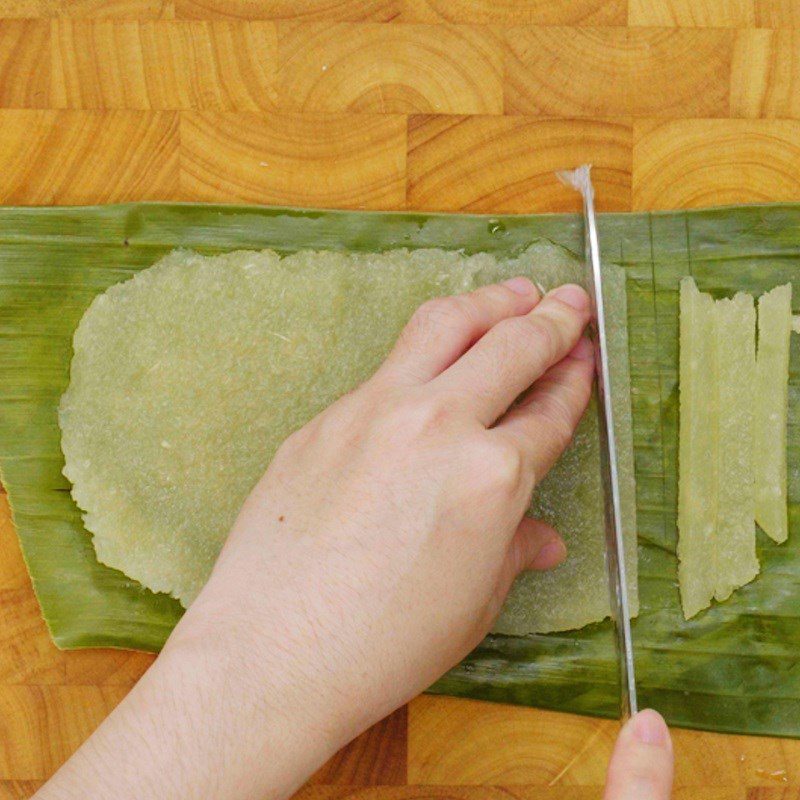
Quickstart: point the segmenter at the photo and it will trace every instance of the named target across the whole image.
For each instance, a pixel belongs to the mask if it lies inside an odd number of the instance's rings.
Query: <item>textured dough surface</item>
[[[211,258],[180,250],[95,299],[76,330],[70,384],[59,409],[66,470],[100,561],[121,570],[154,591],[170,593],[187,606],[201,589],[242,502],[285,437],[375,371],[416,306],[431,297],[459,292],[524,273],[547,287],[582,278],[582,265],[560,248],[540,242],[517,258],[499,261],[487,253],[468,256],[445,250],[400,250],[377,254],[302,251],[283,258],[271,251],[229,253]],[[587,415],[572,447],[538,489],[533,507],[561,530],[570,552],[566,564],[549,575],[529,574],[519,579],[498,628],[515,633],[574,628],[609,615],[603,551],[602,502],[596,420]],[[635,522],[628,523],[635,557]],[[633,472],[625,477],[632,492]]]
[[[710,605],[712,598],[724,602],[734,591],[754,579],[760,570],[756,552],[755,525],[756,502],[754,472],[756,361],[756,314],[752,295],[740,292],[730,299],[713,300],[710,295],[699,292],[692,278],[681,281],[680,332],[680,396],[678,545],[680,590],[684,616],[688,619]]]
[[[754,429],[756,363],[755,359],[756,315],[752,295],[738,292],[733,298],[718,300],[715,304],[718,410],[717,444],[718,448],[718,483],[717,504],[716,579],[715,600],[726,600],[734,590],[753,580],[759,571],[756,549],[755,528]]]
[[[787,431],[790,340],[792,329],[792,285],[786,284],[775,288],[760,297],[758,303],[758,338],[755,425],[755,466],[756,522],[777,543],[784,542],[788,536],[787,479]]]
[[[716,384],[716,362],[714,326],[714,301],[711,295],[699,292],[692,278],[683,278],[680,288],[680,344],[679,365],[680,407],[678,528],[679,587],[684,615],[688,620],[711,604],[716,586],[715,550],[716,546],[717,476],[716,443],[717,439]]]

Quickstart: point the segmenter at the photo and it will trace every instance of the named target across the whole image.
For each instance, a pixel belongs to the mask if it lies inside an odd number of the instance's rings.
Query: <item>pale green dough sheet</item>
[[[755,520],[756,507],[754,450],[756,394],[756,314],[752,296],[744,293],[715,301],[709,294],[699,292],[692,278],[681,280],[680,331],[680,413],[678,529],[679,585],[684,616],[688,619],[710,605],[712,598],[724,602],[734,591],[754,579],[760,570],[756,553]]]
[[[120,570],[154,591],[168,592],[187,606],[202,587],[241,504],[284,438],[336,399],[369,376],[381,362],[416,306],[434,296],[462,292],[502,278],[525,274],[547,287],[582,278],[583,264],[558,247],[540,241],[517,258],[499,261],[487,253],[470,256],[443,250],[397,250],[381,254],[302,251],[282,258],[273,252],[237,252],[211,257],[180,250],[95,299],[76,330],[70,384],[62,399],[59,417],[68,478],[101,562]],[[573,628],[605,617],[609,613],[603,552],[602,500],[595,418],[587,415],[572,448],[542,484],[532,505],[561,530],[570,551],[567,563],[549,575],[529,574],[518,581],[497,629],[515,634]],[[627,506],[632,513],[633,481],[630,435],[623,433]],[[611,310],[618,329],[617,352],[627,365],[625,311]],[[629,571],[635,571],[635,520],[627,520]],[[625,426],[630,426],[629,393],[620,383],[622,410]]]
[[[717,394],[714,298],[709,294],[699,292],[693,279],[686,277],[680,283],[680,429],[679,433],[678,570],[681,601],[685,618],[689,619],[710,605],[716,589],[716,545],[718,464],[717,457]]]
[[[734,590],[754,579],[760,569],[756,554],[754,456],[756,363],[755,343],[756,337],[756,314],[752,295],[738,292],[732,299],[720,299],[714,305],[717,367],[717,425],[718,467],[715,600],[726,600]]]
[[[756,522],[776,543],[784,542],[788,536],[787,479],[787,433],[790,342],[792,327],[792,284],[786,284],[775,288],[760,297],[758,303],[758,337],[755,424],[755,468]]]

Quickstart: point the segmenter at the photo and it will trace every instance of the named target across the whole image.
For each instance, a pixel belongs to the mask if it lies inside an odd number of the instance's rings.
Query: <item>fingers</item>
[[[376,375],[410,383],[422,383],[431,380],[452,364],[476,341],[501,320],[529,313],[540,300],[540,294],[531,281],[523,277],[517,277],[503,283],[483,287],[468,294],[433,299],[422,305],[415,313],[401,334],[395,347]]]
[[[521,393],[527,389],[551,367],[567,355],[578,341],[590,317],[589,295],[576,285],[565,285],[546,295],[529,314],[500,321],[460,358],[432,382],[442,391],[453,397],[465,398],[469,408],[485,426],[491,426]]]
[[[622,729],[616,744],[609,767],[604,800],[670,800],[673,775],[673,751],[668,729],[663,719],[657,712],[647,709],[631,718]]]
[[[525,570],[549,570],[559,565],[565,560],[567,553],[563,540],[554,528],[543,521],[524,517],[520,523],[513,537],[509,554],[515,575]]]
[[[546,474],[570,442],[590,399],[595,369],[594,347],[588,338],[583,337],[565,358],[547,371],[535,384],[522,403],[507,413],[490,433],[511,438],[523,451],[533,467],[533,473],[537,482]]]
[[[551,526],[540,520],[524,517],[519,524],[510,544],[498,584],[497,612],[500,608],[517,575],[526,570],[549,570],[559,565],[565,560],[567,553],[564,543],[557,531]]]

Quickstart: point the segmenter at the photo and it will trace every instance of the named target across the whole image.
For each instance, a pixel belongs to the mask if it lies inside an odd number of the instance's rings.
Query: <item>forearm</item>
[[[192,643],[168,648],[115,711],[37,795],[37,800],[76,800],[92,796],[93,800],[157,797],[161,800],[283,798],[291,794],[341,743],[337,733],[325,729],[310,705],[297,702],[291,688],[266,680],[263,670],[256,673],[245,663],[233,663],[238,656]]]

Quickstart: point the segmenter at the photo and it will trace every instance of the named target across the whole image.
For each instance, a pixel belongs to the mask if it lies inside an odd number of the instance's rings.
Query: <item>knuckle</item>
[[[417,324],[427,327],[437,327],[461,322],[465,319],[469,319],[473,314],[473,301],[464,296],[446,296],[428,300],[419,307],[412,318]]]
[[[565,400],[556,396],[552,396],[541,410],[542,421],[547,430],[548,437],[556,454],[560,454],[571,443],[574,433],[573,415]]]
[[[437,297],[427,301],[416,309],[400,336],[400,341],[413,350],[425,350],[430,342],[453,330],[459,331],[472,325],[476,315],[475,302],[463,296]]]
[[[519,299],[519,296],[506,287],[498,284],[492,284],[475,290],[468,296],[482,305],[501,306],[505,306]]]
[[[560,416],[558,422],[553,425],[553,441],[555,450],[559,456],[570,444],[573,437],[573,429],[571,423]]]
[[[400,340],[413,344],[418,341],[423,349],[425,344],[435,333],[441,317],[441,311],[437,300],[432,300],[424,303],[415,310],[401,334]]]
[[[514,352],[539,352],[549,361],[553,358],[559,347],[559,341],[557,330],[550,324],[535,315],[535,314],[509,319],[503,323],[504,350]]]
[[[441,298],[437,298],[428,300],[421,304],[414,312],[411,319],[411,324],[427,324],[430,319],[439,316],[441,309]]]
[[[278,447],[273,460],[291,460],[310,443],[313,435],[310,425],[306,425],[289,434]]]
[[[511,443],[501,439],[495,442],[474,447],[473,458],[473,472],[479,485],[490,493],[513,494],[522,483],[526,475],[526,464],[522,451]]]
[[[542,304],[539,308],[540,315],[547,318],[552,326],[560,330],[567,331],[576,331],[582,327],[583,319],[580,312],[557,297],[552,295],[547,298],[547,302]]]
[[[452,409],[435,398],[415,398],[411,400],[406,400],[398,404],[392,415],[394,422],[392,429],[405,440],[417,440],[430,437],[434,433],[440,431],[449,424],[452,414]]]
[[[560,348],[561,340],[559,328],[548,319],[544,319],[537,315],[533,314],[523,319],[525,331],[521,338],[525,346],[542,352],[550,362]]]

